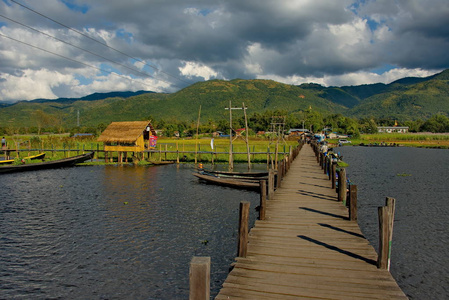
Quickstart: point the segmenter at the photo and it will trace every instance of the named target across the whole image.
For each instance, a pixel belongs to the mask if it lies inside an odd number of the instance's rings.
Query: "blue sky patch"
[[[396,68],[396,66],[389,64],[385,64],[377,68],[371,69],[370,72],[377,73],[375,74],[381,75],[395,68]]]
[[[80,12],[84,14],[89,10],[89,6],[86,4],[84,4],[80,5],[76,4],[74,0],[62,0],[62,4],[63,3],[70,9],[74,11]]]

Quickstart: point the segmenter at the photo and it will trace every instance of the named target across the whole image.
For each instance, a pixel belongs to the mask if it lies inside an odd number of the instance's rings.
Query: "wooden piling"
[[[190,264],[189,277],[190,284],[189,299],[192,300],[210,300],[210,269],[211,261],[210,257],[193,257]]]
[[[241,203],[240,201],[239,223],[239,230],[238,251],[238,257],[246,257],[247,253],[248,234],[249,224],[249,214],[250,202],[246,201],[242,201]]]
[[[265,220],[266,203],[267,193],[267,184],[266,180],[261,180],[259,181],[260,185],[260,198],[259,215],[259,219],[261,220]]]
[[[388,208],[389,212],[389,244],[388,242],[389,248],[389,256],[387,269],[390,270],[391,256],[392,243],[393,233],[393,229],[395,213],[395,204],[396,200],[395,198],[387,197],[386,198],[386,207]]]
[[[336,163],[332,163],[331,168],[331,175],[332,187],[330,188],[335,189],[336,189]]]
[[[268,178],[268,199],[273,199],[274,191],[274,172],[271,168],[269,171]]]
[[[352,221],[356,221],[357,219],[357,185],[353,185],[353,184],[349,186],[349,219]]]
[[[281,187],[281,183],[283,174],[283,161],[280,161],[278,164],[277,171],[276,184],[276,188],[277,188]]]
[[[390,227],[389,223],[390,219],[389,212],[390,209],[385,206],[383,207],[378,207],[379,234],[379,243],[378,256],[377,267],[381,269],[388,269],[388,267],[390,256],[390,249],[389,245],[390,237],[389,231]]]
[[[343,202],[343,205],[346,205],[347,192],[346,175],[346,170],[343,168],[341,168],[339,172],[338,185],[338,201]]]

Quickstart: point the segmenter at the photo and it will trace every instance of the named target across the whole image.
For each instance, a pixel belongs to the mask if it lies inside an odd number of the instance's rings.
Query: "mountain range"
[[[303,111],[312,110],[325,114],[337,114],[357,118],[373,117],[386,119],[405,120],[427,119],[436,114],[449,115],[449,69],[432,76],[423,78],[407,77],[388,84],[380,83],[354,86],[326,87],[314,83],[302,84],[298,86],[285,84],[270,80],[250,80],[236,79],[228,81],[222,80],[213,80],[195,83],[173,94],[156,93],[147,91],[129,92],[96,93],[82,98],[38,99],[0,106],[0,127],[32,127],[44,123],[50,126],[52,122],[64,127],[83,126],[96,126],[100,124],[107,124],[113,121],[124,121],[150,119],[195,121],[201,108],[201,120],[213,120],[228,119],[229,111],[225,110],[231,100],[232,106],[242,107],[243,102],[249,115],[266,111],[280,111],[292,114],[299,114]]]

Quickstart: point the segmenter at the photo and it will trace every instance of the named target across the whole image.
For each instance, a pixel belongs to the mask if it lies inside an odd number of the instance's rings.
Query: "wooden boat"
[[[172,161],[151,161],[149,162],[153,165],[162,165],[173,164],[176,162]]]
[[[218,178],[231,179],[242,180],[254,182],[258,182],[261,180],[268,180],[268,175],[266,176],[256,177],[250,176],[246,176],[234,174],[227,174],[232,172],[216,173],[203,170],[202,172],[201,169],[198,173],[200,174],[213,176]]]
[[[241,172],[221,171],[214,171],[210,170],[202,169],[203,172],[212,174],[229,176],[242,177],[250,177],[255,178],[262,177],[266,177],[268,176],[268,172]]]
[[[259,190],[260,186],[259,187],[259,182],[255,182],[254,180],[250,181],[240,179],[232,178],[222,178],[211,175],[202,174],[198,173],[193,173],[194,176],[209,183],[225,186],[236,188],[255,190]]]
[[[94,152],[90,152],[90,153],[62,159],[59,160],[49,161],[38,163],[23,164],[19,165],[4,166],[0,167],[0,173],[5,173],[25,171],[39,170],[43,169],[58,168],[69,167],[93,158]]]
[[[22,158],[25,160],[29,160],[44,159],[45,155],[45,153],[42,153],[35,155]],[[10,159],[8,160],[4,160],[0,161],[0,165],[10,164],[14,163],[15,160],[14,159]]]

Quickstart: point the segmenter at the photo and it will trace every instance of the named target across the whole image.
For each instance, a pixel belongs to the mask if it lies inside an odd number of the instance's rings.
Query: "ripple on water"
[[[247,200],[254,208],[258,201],[257,193],[201,184],[191,175],[192,167],[187,165],[162,167],[96,166],[1,175],[0,187],[5,198],[0,202],[0,289],[4,298],[27,299],[31,298],[112,299],[184,299],[188,297],[188,269],[191,258],[196,255],[212,257],[211,277],[212,295],[216,294],[226,276],[236,251],[239,201]],[[255,210],[250,219],[255,220]]]

